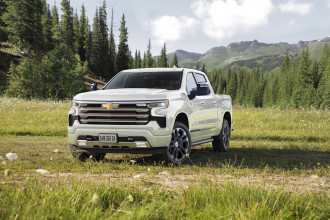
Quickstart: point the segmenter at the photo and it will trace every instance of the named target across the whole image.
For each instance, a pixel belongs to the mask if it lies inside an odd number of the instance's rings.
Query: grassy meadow
[[[232,133],[230,149],[227,153],[214,153],[210,144],[199,145],[192,150],[189,162],[180,166],[165,165],[159,156],[119,154],[108,154],[103,162],[87,161],[83,163],[73,159],[67,147],[67,114],[72,102],[37,101],[0,97],[0,156],[4,157],[9,152],[17,153],[19,158],[15,161],[0,161],[0,219],[64,219],[77,218],[98,219],[102,218],[117,219],[202,219],[206,218],[227,219],[330,219],[330,133],[330,111],[312,109],[306,110],[269,108],[264,109],[235,107],[233,111],[234,129]],[[48,175],[36,174],[35,169],[46,169],[52,173]]]

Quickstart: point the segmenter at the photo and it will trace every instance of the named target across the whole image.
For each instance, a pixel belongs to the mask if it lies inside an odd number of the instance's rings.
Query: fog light
[[[82,146],[86,146],[86,140],[78,140],[78,145]]]
[[[148,146],[144,143],[146,142],[134,142],[136,143],[136,147],[141,148],[145,148]]]

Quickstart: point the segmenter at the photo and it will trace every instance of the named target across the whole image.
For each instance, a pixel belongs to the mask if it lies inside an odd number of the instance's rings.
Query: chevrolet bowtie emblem
[[[118,108],[119,105],[114,105],[116,104],[107,103],[109,104],[102,104],[102,108],[105,108],[109,110],[112,109]]]

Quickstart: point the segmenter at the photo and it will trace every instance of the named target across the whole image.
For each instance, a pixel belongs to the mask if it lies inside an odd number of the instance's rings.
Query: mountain
[[[211,48],[205,54],[193,53],[182,50],[174,51],[177,55],[180,67],[194,68],[197,62],[201,64],[205,64],[209,71],[215,68],[220,68],[238,66],[249,68],[259,66],[267,72],[275,70],[276,71],[281,64],[285,54],[288,53],[294,59],[298,57],[302,50],[308,47],[311,54],[311,59],[319,59],[325,44],[330,42],[330,37],[327,37],[321,40],[301,41],[295,44],[290,44],[285,42],[275,43],[270,43],[270,44],[258,42],[257,40],[251,41],[243,41],[229,44],[227,47],[223,46]],[[170,61],[175,53],[171,53],[167,55],[169,60]]]

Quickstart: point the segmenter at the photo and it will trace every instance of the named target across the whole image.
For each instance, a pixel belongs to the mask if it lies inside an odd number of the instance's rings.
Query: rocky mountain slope
[[[308,47],[311,54],[311,59],[319,59],[322,53],[323,48],[326,43],[330,43],[330,37],[327,37],[321,40],[301,41],[295,44],[291,44],[284,42],[270,44],[258,42],[257,40],[251,41],[244,41],[232,43],[227,46],[213,47],[204,54],[194,53],[181,50],[174,51],[177,55],[180,66],[187,67],[195,67],[196,63],[205,64],[208,70],[211,70],[215,68],[219,68],[236,66],[240,66],[250,68],[257,66],[261,67],[266,71],[271,71],[277,68],[281,63],[285,54],[288,53],[293,58],[298,57],[302,50]],[[168,54],[168,59],[171,60],[174,54],[174,53]]]

